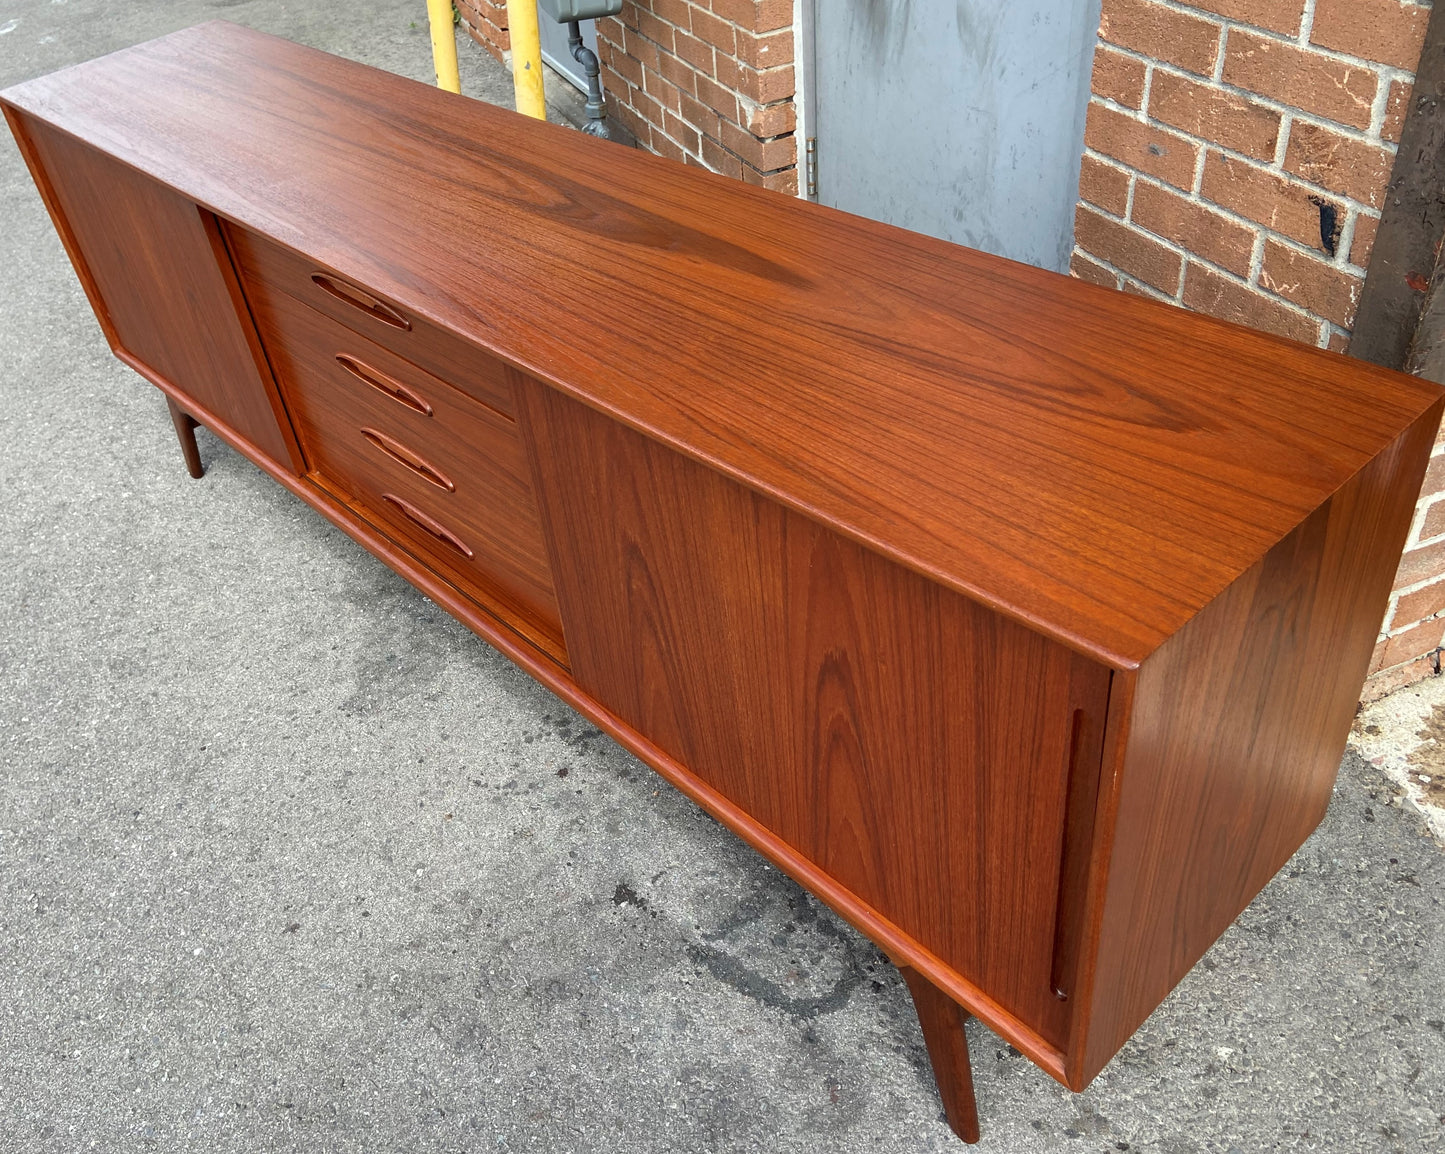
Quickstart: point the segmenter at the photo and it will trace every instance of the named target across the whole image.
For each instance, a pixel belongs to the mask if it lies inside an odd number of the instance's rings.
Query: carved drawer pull
[[[372,428],[367,427],[360,430],[362,434],[372,445],[392,459],[432,484],[449,492],[454,492],[456,487],[452,480],[413,451],[394,439]]]
[[[433,416],[432,405],[408,387],[387,374],[348,355],[338,353],[335,358],[341,366],[358,379],[411,409],[426,416]]]
[[[438,522],[407,501],[392,494],[382,494],[382,499],[392,505],[421,528],[468,559],[473,559],[473,550]]]
[[[311,280],[315,285],[335,298],[352,306],[384,324],[406,331],[411,329],[410,321],[394,308],[358,287],[322,272],[311,274]]]

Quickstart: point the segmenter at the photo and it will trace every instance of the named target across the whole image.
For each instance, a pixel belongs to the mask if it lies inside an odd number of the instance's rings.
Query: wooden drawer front
[[[304,306],[292,304],[286,310],[258,312],[258,323],[311,472],[366,505],[369,515],[441,574],[481,600],[499,604],[503,616],[560,658],[561,627],[524,448],[512,419],[459,393],[445,383]]]
[[[509,415],[515,415],[510,383],[503,363],[458,337],[438,328],[317,263],[235,226],[227,226],[227,240],[234,254],[247,295],[254,307],[277,309],[285,306],[273,299],[279,291],[333,318],[347,327],[450,382],[465,393]]]

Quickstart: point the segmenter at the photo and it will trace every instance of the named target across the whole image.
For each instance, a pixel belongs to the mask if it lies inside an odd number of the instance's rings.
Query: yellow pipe
[[[511,49],[516,108],[519,113],[545,121],[546,113],[536,0],[507,0],[507,15]]]
[[[437,86],[451,92],[460,93],[458,58],[455,39],[453,5],[452,0],[427,0],[427,4]]]

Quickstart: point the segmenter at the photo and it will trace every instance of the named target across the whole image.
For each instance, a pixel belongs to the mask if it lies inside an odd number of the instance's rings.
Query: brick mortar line
[[[1418,536],[1419,531],[1423,528],[1423,523],[1426,515],[1425,506],[1427,502],[1418,498],[1412,513],[1412,517],[1409,529],[1407,533],[1407,541],[1405,547],[1402,551],[1402,556],[1420,547]]]
[[[1188,195],[1190,199],[1198,201],[1202,199],[1202,189],[1205,171],[1208,159],[1208,147],[1200,149],[1196,162],[1195,169]]]
[[[1179,300],[1144,282],[1124,271],[1106,259],[1079,246],[1076,242],[1070,256],[1079,256],[1099,266],[1116,277],[1117,281],[1126,283],[1135,287],[1143,295],[1162,303],[1181,308],[1186,308]],[[1184,273],[1187,269],[1187,261],[1181,267],[1181,287]],[[1116,284],[1116,291],[1123,291],[1122,284]]]
[[[714,76],[704,73],[674,51],[666,50],[661,44],[640,32],[635,32],[637,37],[658,50],[658,52],[676,61],[691,72],[716,84],[732,95],[740,102],[746,101],[752,107],[762,109],[770,108],[780,105],[795,102],[796,94],[773,101],[759,102],[741,93],[729,88]],[[640,58],[628,52],[624,46],[606,37],[601,37],[617,52],[642,66],[647,67]],[[760,75],[766,72],[771,72],[794,66],[787,64],[768,69],[749,69]],[[674,87],[679,87],[663,75],[661,78]],[[739,62],[740,67],[750,67]],[[639,86],[631,85],[634,89]],[[615,73],[615,69],[608,69]]]
[[[687,0],[689,7],[697,9],[733,29],[737,32],[756,40],[760,40],[793,32],[794,24],[778,28],[761,31],[739,23],[735,20],[723,16],[709,8]],[[649,13],[662,21],[663,17],[656,17],[656,13]]]
[[[1285,171],[1283,166],[1287,156],[1288,142],[1292,133],[1295,116],[1295,110],[1291,110],[1282,113],[1276,143],[1275,152],[1269,166],[1275,170],[1281,172]]]
[[[1211,261],[1143,230],[1131,222],[1117,222],[1148,239],[1156,241],[1173,252],[1182,254],[1187,258],[1181,267],[1179,296],[1171,297],[1154,287],[1146,284],[1100,255],[1083,248],[1076,241],[1071,256],[1076,252],[1120,277],[1148,290],[1160,300],[1184,308],[1182,301],[1182,288],[1189,260],[1228,278],[1237,285],[1252,289],[1269,301],[1282,305],[1291,312],[1318,324],[1329,324],[1325,319],[1292,302],[1276,296],[1266,289],[1240,281],[1239,277]],[[1315,348],[1325,347],[1316,342]]]
[[[1368,270],[1360,266],[1353,265],[1341,259],[1340,254],[1348,252],[1350,238],[1346,237],[1343,228],[1336,249],[1336,255],[1327,260],[1321,259],[1322,254],[1320,250],[1302,244],[1292,238],[1268,230],[1266,226],[1256,225],[1254,226],[1262,230],[1268,239],[1273,239],[1277,244],[1298,254],[1312,258],[1325,267],[1354,277],[1362,280]],[[1227,215],[1232,215],[1226,210],[1222,210]],[[1209,205],[1213,202],[1202,202]]]
[[[1367,680],[1373,680],[1377,678],[1383,679],[1388,675],[1404,669],[1408,666],[1425,661],[1425,655],[1420,655],[1415,657],[1407,658],[1391,666],[1381,668],[1370,674]],[[1400,683],[1399,689],[1412,684],[1424,677]]]
[[[741,93],[733,93],[741,104],[747,104],[751,109],[762,110],[770,109],[795,102],[796,98],[796,93],[792,96],[766,102],[759,102]]]
[[[1370,124],[1367,131],[1371,137],[1379,139],[1383,145],[1392,142],[1385,141],[1382,134],[1385,120],[1388,114],[1390,96],[1397,78],[1386,77],[1382,72],[1374,101],[1371,107]],[[1410,83],[1413,89],[1415,73],[1411,73]],[[1399,150],[1397,145],[1393,151]]]
[[[1445,573],[1440,573],[1392,590],[1392,596],[1409,596],[1433,585],[1445,583]],[[1445,533],[1430,538],[1417,548],[1427,548],[1438,544],[1445,540]],[[1418,508],[1423,511],[1428,505],[1438,502],[1422,502]],[[1407,548],[1406,553],[1415,551]]]
[[[1394,632],[1382,633],[1377,637],[1376,646],[1396,638],[1414,628],[1431,623],[1433,621],[1440,621],[1441,627],[1445,630],[1445,621],[1441,621],[1436,615],[1431,615]],[[1421,660],[1429,653],[1428,648],[1425,654],[1417,654],[1412,657],[1407,657],[1391,666],[1385,667],[1375,672],[1382,673],[1408,663]]]
[[[744,96],[728,88],[713,77],[708,77],[690,65],[679,57],[674,57],[691,71],[711,81],[731,94],[740,103],[746,100],[753,109],[768,109],[795,102],[795,95],[782,99],[761,104],[750,100]],[[743,124],[714,109],[704,101],[694,95],[689,93],[689,97],[701,103],[721,119],[760,141],[764,142],[773,140],[788,136],[794,135],[793,131],[788,132],[769,137],[759,136]],[[635,91],[641,92],[650,99],[660,104],[656,97],[647,92],[644,87],[633,84],[624,76],[619,73],[613,68],[604,63],[603,67],[607,68],[608,72],[622,81],[630,92]],[[639,58],[628,53],[624,50],[620,48],[612,41],[607,41],[623,55],[643,66],[646,67]],[[662,80],[682,92],[678,86],[669,80],[665,76],[661,76]],[[645,37],[640,38],[647,39],[649,44],[652,44],[662,52],[661,46]],[[688,123],[684,117],[677,113],[672,114]],[[696,129],[701,135],[707,135],[700,129]],[[627,104],[631,107],[632,103],[629,97]],[[667,138],[671,140],[672,136]],[[633,111],[637,111],[634,107]],[[669,107],[668,111],[672,111]]]
[[[1299,34],[1296,43],[1303,48],[1311,48],[1310,37],[1313,31],[1313,25],[1317,7],[1317,0],[1305,0],[1302,12]]]
[[[1206,198],[1201,194],[1189,193],[1087,147],[1084,155],[1130,175],[1131,182],[1125,218],[1115,218],[1101,207],[1080,197],[1081,201],[1124,223],[1136,224],[1132,219],[1134,180],[1142,179],[1156,187],[1175,194],[1188,202],[1216,213],[1264,238],[1273,239],[1299,253],[1310,256],[1327,267],[1348,273],[1357,272],[1362,278],[1367,270],[1363,267],[1351,264],[1347,258],[1349,249],[1343,230],[1334,255],[1325,261],[1320,251],[1305,245],[1235,211]],[[1326,196],[1344,201],[1355,216],[1368,215],[1377,220],[1379,216],[1360,202],[1284,174],[1307,191],[1317,191]],[[1216,150],[1243,159],[1247,158],[1215,145]]]
[[[1367,272],[1368,268],[1350,263],[1349,256],[1353,250],[1354,238],[1358,222],[1362,214],[1360,208],[1351,205],[1339,234],[1336,244],[1336,251],[1329,263],[1333,267],[1343,272],[1358,269],[1362,278]],[[1373,247],[1370,255],[1373,257]]]
[[[1445,539],[1445,533],[1434,535],[1423,543],[1416,535],[1423,527],[1423,520],[1429,507],[1440,502],[1441,498],[1445,498],[1445,488],[1421,496],[1417,499],[1416,508],[1417,516],[1412,521],[1405,548],[1402,552],[1408,553],[1427,544],[1434,544]],[[1445,453],[1445,444],[1437,444],[1432,452],[1431,461]]]
[[[1347,194],[1329,189],[1289,171],[1277,168],[1215,141],[1210,140],[1161,124],[1163,129],[1239,162],[1299,186],[1304,190],[1343,204],[1352,215],[1363,215],[1378,220],[1381,211]],[[1186,191],[1172,185],[1167,186],[1196,203],[1209,206],[1234,217],[1232,211],[1202,197],[1202,181],[1199,191]],[[1341,254],[1347,253],[1343,229],[1335,255],[1329,263],[1341,268],[1360,267],[1348,264]],[[1086,148],[1086,153],[1131,172],[1139,172],[1124,162]],[[1240,218],[1252,227],[1268,228],[1244,218]],[[1111,102],[1095,97],[1104,106],[1109,107]]]
[[[796,162],[776,169],[768,170],[759,169],[731,149],[720,140],[693,126],[675,112],[671,114],[695,131],[699,138],[709,140],[738,161],[742,165],[763,177],[774,176],[794,170],[798,167]],[[665,127],[655,124],[635,109],[628,106],[630,110],[648,125],[650,131],[656,131],[680,150],[684,155],[696,160],[710,172],[717,172],[699,154],[692,151],[681,141],[669,133]],[[776,137],[754,138],[769,141],[796,134],[790,133]],[[672,112],[664,106],[666,112]]]
[[[1226,32],[1230,26],[1241,26],[1252,30],[1258,28],[1246,21],[1201,9],[1185,0],[1145,0],[1149,4],[1205,22],[1221,24]],[[1315,0],[1306,0],[1307,4],[1312,5]],[[1283,34],[1272,33],[1276,38]],[[1262,32],[1267,31],[1262,28],[1257,29]]]
[[[1268,29],[1227,18],[1219,19],[1220,37],[1212,79],[1098,37],[1098,42],[1145,65],[1145,82],[1139,110],[1090,92],[1092,100],[1143,123],[1153,124],[1203,146],[1192,189],[1185,192],[1159,182],[1152,182],[1249,230],[1254,236],[1250,275],[1244,286],[1320,324],[1319,343],[1324,348],[1333,332],[1347,329],[1279,297],[1259,283],[1266,243],[1272,239],[1287,249],[1320,261],[1320,253],[1202,197],[1202,173],[1209,149],[1345,204],[1348,216],[1333,258],[1319,263],[1350,275],[1360,267],[1347,261],[1359,217],[1379,218],[1377,212],[1364,202],[1296,176],[1283,168],[1295,119],[1376,147],[1394,156],[1399,146],[1381,136],[1394,82],[1415,83],[1416,72],[1310,43],[1317,0],[1306,0],[1297,35],[1292,41]],[[1235,26],[1267,39],[1279,41],[1335,62],[1370,71],[1376,76],[1377,87],[1368,128],[1358,129],[1224,81],[1228,33]],[[1173,127],[1149,113],[1153,74],[1159,67],[1172,75],[1252,101],[1281,115],[1274,162],[1265,164],[1216,142]],[[1135,190],[1143,172],[1088,148],[1085,155],[1129,176],[1124,219],[1115,222],[1183,257],[1175,303],[1182,298],[1183,282],[1190,259],[1240,285],[1241,279],[1207,259],[1145,229],[1132,219]],[[1074,252],[1156,299],[1167,299],[1164,294],[1075,243]],[[1164,8],[1207,21],[1212,15],[1170,0],[1152,0]],[[1098,209],[1107,220],[1113,215]],[[1422,501],[1418,508],[1435,503]]]
[[[796,161],[792,164],[769,170],[759,169],[730,148],[723,142],[700,130],[694,129],[699,137],[710,141],[738,161],[743,166],[763,177],[774,176],[798,169]],[[693,152],[668,133],[666,129],[653,124],[644,117],[642,119],[675,145],[686,155],[698,161],[707,171],[717,173],[699,154]],[[759,139],[775,140],[783,137],[758,138]],[[686,123],[685,119],[673,113],[680,120]],[[794,136],[792,132],[784,136]]]
[[[777,169],[765,170],[757,168],[722,142],[702,132],[697,132],[698,138],[708,140],[737,161],[744,167],[763,177],[775,176],[795,170],[798,164],[787,165]],[[718,173],[699,153],[692,152],[680,141],[668,133],[666,129],[652,124],[648,121],[649,126],[658,132],[687,156],[695,160],[709,172]]]
[[[1122,280],[1136,289],[1139,294],[1163,304],[1167,304],[1176,307],[1181,307],[1177,302],[1164,293],[1152,286],[1137,279],[1126,273],[1120,273]]]
[[[1265,253],[1270,232],[1262,226],[1254,225],[1254,236],[1251,244],[1249,268],[1245,283],[1251,287],[1258,287],[1259,279],[1262,274]]]
[[[1337,62],[1372,69],[1392,69],[1398,71],[1398,67],[1382,62],[1377,62],[1316,44],[1306,39],[1311,32],[1316,0],[1306,0],[1305,11],[1309,16],[1309,28],[1304,28],[1305,20],[1301,21],[1303,40],[1299,34],[1292,38],[1241,19],[1204,11],[1177,0],[1145,0],[1150,4],[1212,23],[1222,23],[1225,34],[1237,28],[1250,34],[1260,36],[1294,48],[1324,56]],[[1116,46],[1100,37],[1098,42]],[[1421,8],[1428,13],[1430,8]]]
[[[1402,553],[1408,553],[1418,549],[1430,547],[1445,541],[1445,532],[1437,533],[1427,538],[1418,537],[1418,534],[1423,531],[1424,523],[1430,509],[1435,505],[1440,503],[1440,499],[1445,496],[1445,490],[1422,496],[1417,501],[1416,509],[1417,517],[1412,523],[1406,546]],[[1445,572],[1439,576],[1445,579]]]
[[[1172,76],[1231,95],[1240,96],[1285,116],[1305,121],[1353,139],[1357,142],[1377,145],[1393,153],[1397,151],[1398,145],[1379,136],[1379,126],[1359,129],[1239,86],[1207,78],[1141,53],[1104,42],[1111,49]],[[1149,115],[1147,99],[1139,110],[1131,108],[1091,90],[1090,101],[1096,100],[1139,121],[1156,123],[1171,131],[1183,132]],[[1378,86],[1376,100],[1384,99],[1388,103],[1389,83],[1398,80],[1414,85],[1415,73],[1385,65],[1369,65],[1386,83]]]
[[[1204,256],[1184,248],[1177,243],[1147,230],[1133,220],[1121,220],[1110,216],[1090,203],[1088,207],[1144,239],[1152,241],[1172,252],[1185,258],[1185,267],[1181,269],[1179,296],[1170,299],[1172,303],[1181,303],[1183,282],[1189,260],[1199,264],[1225,277],[1239,286],[1254,290],[1270,302],[1281,304],[1290,310],[1319,324],[1333,324],[1324,317],[1278,295],[1256,280],[1242,280],[1239,276]],[[1075,249],[1086,254],[1100,263],[1110,264],[1099,256],[1081,248],[1076,240]],[[1128,276],[1132,275],[1120,270],[1121,275]]]
[[[1100,257],[1081,249],[1076,244],[1074,252],[1084,256],[1103,267],[1121,281],[1133,286],[1143,294],[1160,303],[1168,304],[1174,307],[1182,307],[1177,302],[1156,288],[1121,270]],[[1115,291],[1123,291],[1122,284]]]
[[[1104,268],[1120,280],[1127,278],[1129,274],[1125,273],[1106,259],[1081,247],[1076,240],[1072,250],[1070,256],[1079,255]],[[1116,292],[1119,287],[1116,283]]]
[[[1432,578],[1424,579],[1413,584],[1393,591],[1402,596],[1408,596],[1425,588],[1445,580],[1445,572]],[[1407,553],[1430,548],[1445,542],[1445,534],[1438,534],[1412,545],[1403,552]],[[1422,514],[1427,511],[1429,505],[1437,502],[1422,502],[1417,508]],[[1424,519],[1423,514],[1421,518],[1422,525]]]
[[[1146,2],[1161,8],[1211,23],[1221,23],[1226,25],[1239,22],[1232,19],[1213,12],[1206,11],[1190,4],[1185,0],[1146,0]]]
[[[1108,97],[1092,93],[1088,102],[1125,115],[1136,122],[1186,139],[1238,158],[1253,166],[1293,180],[1304,180],[1284,168],[1290,131],[1297,120],[1331,131],[1359,143],[1377,147],[1394,157],[1398,151],[1398,144],[1383,139],[1360,136],[1335,122],[1321,119],[1301,110],[1281,105],[1271,108],[1281,114],[1281,123],[1273,159],[1265,161],[1241,152],[1213,139],[1197,135],[1186,129],[1176,127],[1145,111],[1132,109]],[[1320,188],[1330,196],[1353,200],[1349,195]],[[1223,91],[1254,96],[1242,90],[1221,89]],[[1362,202],[1354,201],[1367,208]]]
[[[1421,583],[1417,589],[1413,587],[1407,591],[1403,590],[1392,592],[1386,614],[1382,620],[1382,626],[1377,636],[1376,644],[1398,637],[1424,623],[1439,621],[1444,629],[1445,621],[1440,617],[1445,610],[1439,610],[1426,616],[1407,622],[1397,622],[1394,618],[1399,602],[1405,597],[1439,583],[1438,581]]]
[[[693,32],[656,15],[649,10],[645,10],[654,19],[676,32],[680,32],[696,40],[710,48],[715,52],[735,61],[740,68],[746,68],[759,74],[772,72],[795,66],[795,61],[777,65],[771,65],[765,68],[757,68],[745,62],[734,52],[728,52]],[[639,29],[634,29],[624,23],[624,29],[669,55],[694,71],[699,71],[674,50],[667,50],[658,42]],[[625,47],[609,37],[605,37],[600,30],[598,35],[626,54]],[[741,29],[741,26],[724,20],[733,28]],[[771,35],[774,33],[762,34],[748,32],[749,36]],[[709,78],[716,81],[716,77]]]

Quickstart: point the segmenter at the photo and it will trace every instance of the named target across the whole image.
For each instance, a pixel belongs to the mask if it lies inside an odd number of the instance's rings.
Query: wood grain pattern
[[[160,184],[40,123],[26,120],[23,126],[38,162],[49,175],[55,200],[82,259],[118,345],[213,409],[223,413],[272,459],[294,466],[298,463],[275,389],[260,369],[237,312],[237,302],[226,282],[231,267],[218,260],[218,239],[196,206]]]
[[[271,293],[254,310],[260,332],[299,436],[308,471],[366,505],[372,518],[465,590],[480,598],[565,664],[562,629],[526,455],[514,421],[327,317],[281,294]],[[430,410],[424,413],[363,382],[344,361],[399,383]],[[426,476],[428,467],[452,487]],[[449,545],[449,534],[464,547]],[[398,450],[385,451],[389,440]]]
[[[168,398],[168,410],[182,450],[183,458],[190,476],[195,480],[204,477],[204,469],[200,456],[195,434],[197,422],[179,407],[173,399]]]
[[[211,23],[7,90],[2,99],[82,136],[220,213],[309,256],[419,318],[460,334],[632,426],[936,580],[1113,666],[1133,668],[1244,572],[1432,402],[1435,387],[1139,298],[1118,294],[617,148],[244,29]],[[609,319],[575,340],[576,301],[606,300]]]
[[[909,988],[935,1075],[935,1080],[949,1125],[965,1143],[974,1144],[980,1140],[980,1128],[967,1041],[964,1029],[968,1013],[912,968],[905,965],[900,970]]]
[[[1070,762],[1098,767],[1099,743],[1074,751],[1075,737],[1101,734],[1109,681],[1108,671],[804,519],[551,390],[532,383],[518,391],[530,435],[574,676],[585,691],[998,1001],[1046,1038],[1062,1045],[1067,1011],[1050,986]]]
[[[1138,671],[1130,730],[1118,778],[1117,814],[1086,1048],[1076,1051],[1070,1085],[1086,1084],[1296,850],[1324,816],[1375,637],[1439,419],[1439,402]]]

